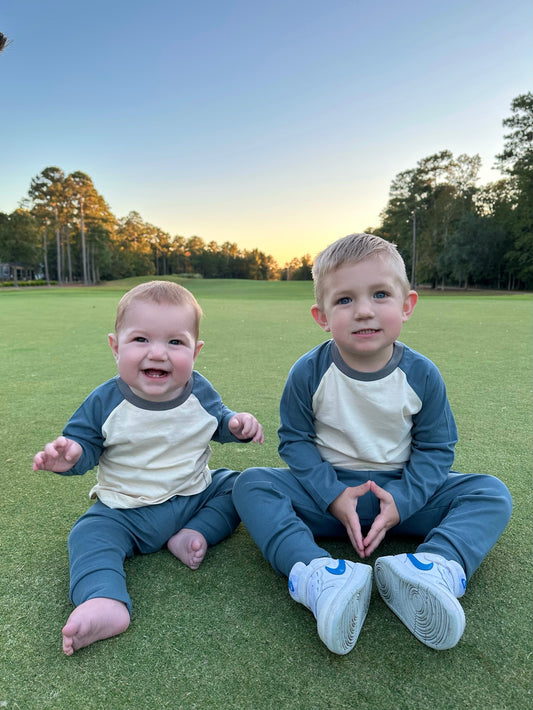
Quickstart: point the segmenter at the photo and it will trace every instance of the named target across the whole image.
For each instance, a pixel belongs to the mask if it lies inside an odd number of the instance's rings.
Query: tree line
[[[519,95],[511,104],[512,115],[502,122],[509,131],[504,137],[504,149],[494,158],[504,178],[481,187],[476,186],[481,165],[479,156],[460,155],[455,157],[448,149],[422,159],[414,167],[399,173],[392,182],[388,202],[380,216],[381,225],[366,230],[395,242],[406,262],[413,285],[426,283],[436,287],[448,285],[516,289],[533,289],[533,93]],[[200,236],[173,236],[146,221],[135,210],[121,218],[115,217],[87,174],[79,171],[66,175],[59,167],[48,167],[32,179],[27,195],[17,210],[10,214],[0,213],[0,269],[0,280],[40,279],[44,282],[90,284],[133,276],[182,274],[213,278],[274,279],[311,279],[312,258],[308,255],[294,259],[280,267],[272,257],[257,249],[243,250],[234,242],[205,242]]]
[[[513,289],[533,289],[533,94],[529,93],[516,97],[511,104],[512,115],[502,122],[509,131],[504,137],[504,150],[495,157],[495,163],[505,177],[481,187],[476,186],[481,162],[479,156],[460,155],[456,159],[450,151],[443,151],[420,160],[415,167],[397,174],[391,185],[389,201],[381,216],[381,227],[373,232],[397,243],[410,271],[412,283],[430,283],[433,287],[448,284]]]
[[[80,171],[67,175],[58,167],[48,167],[32,179],[24,206],[7,215],[0,212],[0,262],[10,262],[13,278],[35,276],[47,282],[62,284],[79,282],[89,285],[105,280],[121,279],[131,276],[182,274],[213,278],[272,279],[279,278],[307,278],[310,271],[311,257],[293,260],[281,270],[273,258],[257,249],[243,250],[234,242],[205,242],[200,236],[172,236],[163,230],[143,220],[138,212],[132,211],[124,218],[116,218],[88,175]]]

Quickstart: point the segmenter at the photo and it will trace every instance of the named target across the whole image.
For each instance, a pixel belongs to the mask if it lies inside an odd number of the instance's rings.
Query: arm
[[[68,471],[66,475],[81,475],[95,467],[98,463],[101,454],[104,448],[104,443],[102,431],[102,425],[106,417],[101,399],[95,390],[81,405],[68,422],[63,431],[63,436],[77,442],[81,449],[81,455]]]
[[[323,511],[346,489],[346,485],[340,482],[333,466],[322,458],[315,444],[314,416],[312,402],[314,392],[324,369],[330,361],[329,349],[318,354],[309,354],[300,359],[290,371],[282,396],[280,405],[279,454],[283,459],[308,493]]]
[[[457,430],[447,397],[444,383],[438,370],[430,361],[426,361],[427,365],[422,374],[413,378],[411,384],[422,402],[421,410],[413,416],[411,450],[410,458],[404,467],[402,477],[384,485],[386,491],[392,495],[400,520],[404,520],[423,508],[429,499],[445,481],[453,464],[455,445],[457,441]]]
[[[280,409],[281,425],[279,430],[280,440],[279,452],[297,478],[322,510],[327,510],[344,525],[349,539],[355,551],[361,558],[365,558],[365,550],[357,508],[358,499],[366,494],[370,489],[370,480],[358,486],[350,487],[339,481],[335,468],[329,463],[323,460],[315,443],[314,413],[312,404],[315,387],[324,367],[318,367],[315,377],[312,373],[312,362],[305,364],[305,360],[297,362],[290,372],[282,397]]]
[[[39,452],[34,459],[34,470],[49,470],[66,475],[81,475],[95,467],[103,450],[104,446],[102,431],[102,424],[118,401],[122,399],[114,382],[110,381],[93,391],[70,418],[63,431],[63,435],[46,446],[43,452]]]
[[[364,551],[362,555],[358,537],[353,540],[348,525],[347,530],[353,545],[360,556],[369,557],[381,543],[389,529],[424,507],[429,499],[445,481],[452,465],[457,434],[455,424],[447,398],[443,380],[434,364],[416,353],[407,357],[406,372],[411,372],[407,380],[421,401],[421,409],[413,416],[411,434],[411,449],[409,461],[405,465],[400,479],[392,480],[382,488],[374,482],[369,482],[369,490],[378,498],[380,510],[362,543]],[[341,515],[331,510],[343,523],[346,509],[341,509]],[[355,490],[350,488],[347,492],[354,496]],[[352,534],[358,530],[351,525]]]
[[[214,441],[221,443],[240,441],[252,441],[263,444],[263,430],[261,425],[254,416],[246,412],[237,413],[228,408],[223,402],[219,394],[210,382],[195,370],[193,376],[193,393],[198,399],[205,410],[218,421],[218,425],[212,437]]]

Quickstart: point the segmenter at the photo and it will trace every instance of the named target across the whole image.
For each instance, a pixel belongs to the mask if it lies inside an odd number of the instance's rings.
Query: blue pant
[[[176,496],[163,503],[128,509],[110,508],[98,500],[74,525],[70,533],[68,543],[70,562],[70,597],[75,606],[95,597],[104,597],[122,601],[131,613],[131,600],[126,588],[124,566],[124,558],[159,551],[176,532],[185,527],[198,531],[203,535],[209,546],[215,545],[233,532],[240,522],[232,501],[231,492],[238,473],[223,468],[212,472],[212,483],[201,493],[190,496]]]
[[[277,572],[288,576],[293,565],[299,561],[306,563],[317,557],[331,556],[316,543],[315,537],[348,537],[345,528],[334,516],[320,508],[288,468],[253,468],[245,470],[238,478],[233,491],[234,504],[243,522],[263,554]],[[509,521],[512,509],[511,497],[505,485],[494,476],[477,474],[467,475],[451,472],[443,486],[433,495],[424,508],[389,531],[388,535],[396,533],[421,537],[424,541],[417,548],[417,552],[435,553],[460,563],[469,579],[496,542]],[[369,472],[337,470],[339,480],[349,486],[356,486],[372,478],[381,487],[391,478],[391,472]],[[370,492],[358,500],[357,511],[363,530],[368,529],[379,512],[379,499]]]

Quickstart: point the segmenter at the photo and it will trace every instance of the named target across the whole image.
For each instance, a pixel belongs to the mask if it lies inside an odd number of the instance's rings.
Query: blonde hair
[[[130,290],[121,298],[117,307],[117,311],[115,323],[115,333],[118,333],[123,324],[127,310],[133,301],[138,300],[160,304],[166,304],[184,306],[191,306],[194,312],[195,318],[194,331],[195,339],[198,340],[200,320],[202,316],[202,310],[192,293],[182,286],[177,283],[163,280],[159,281],[155,280],[138,285]]]
[[[340,239],[325,248],[316,258],[312,269],[315,297],[317,305],[322,308],[324,303],[324,279],[327,274],[343,266],[357,263],[372,256],[378,256],[389,260],[398,277],[401,287],[405,294],[410,290],[410,284],[406,272],[405,264],[394,243],[389,242],[379,236],[363,233],[355,233]]]

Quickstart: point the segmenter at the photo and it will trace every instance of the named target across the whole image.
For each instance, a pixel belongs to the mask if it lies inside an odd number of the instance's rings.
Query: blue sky
[[[0,30],[14,41],[0,57],[0,211],[12,212],[27,193],[31,179],[47,166],[87,172],[118,218],[136,209],[144,219],[174,235],[201,236],[205,241],[234,242],[246,249],[257,247],[280,261],[318,252],[336,238],[377,225],[393,178],[429,155],[448,148],[454,155],[479,153],[483,162],[480,185],[495,180],[494,157],[503,148],[503,119],[509,116],[512,98],[531,90],[533,6],[530,0],[223,0],[90,0],[1,0]]]

